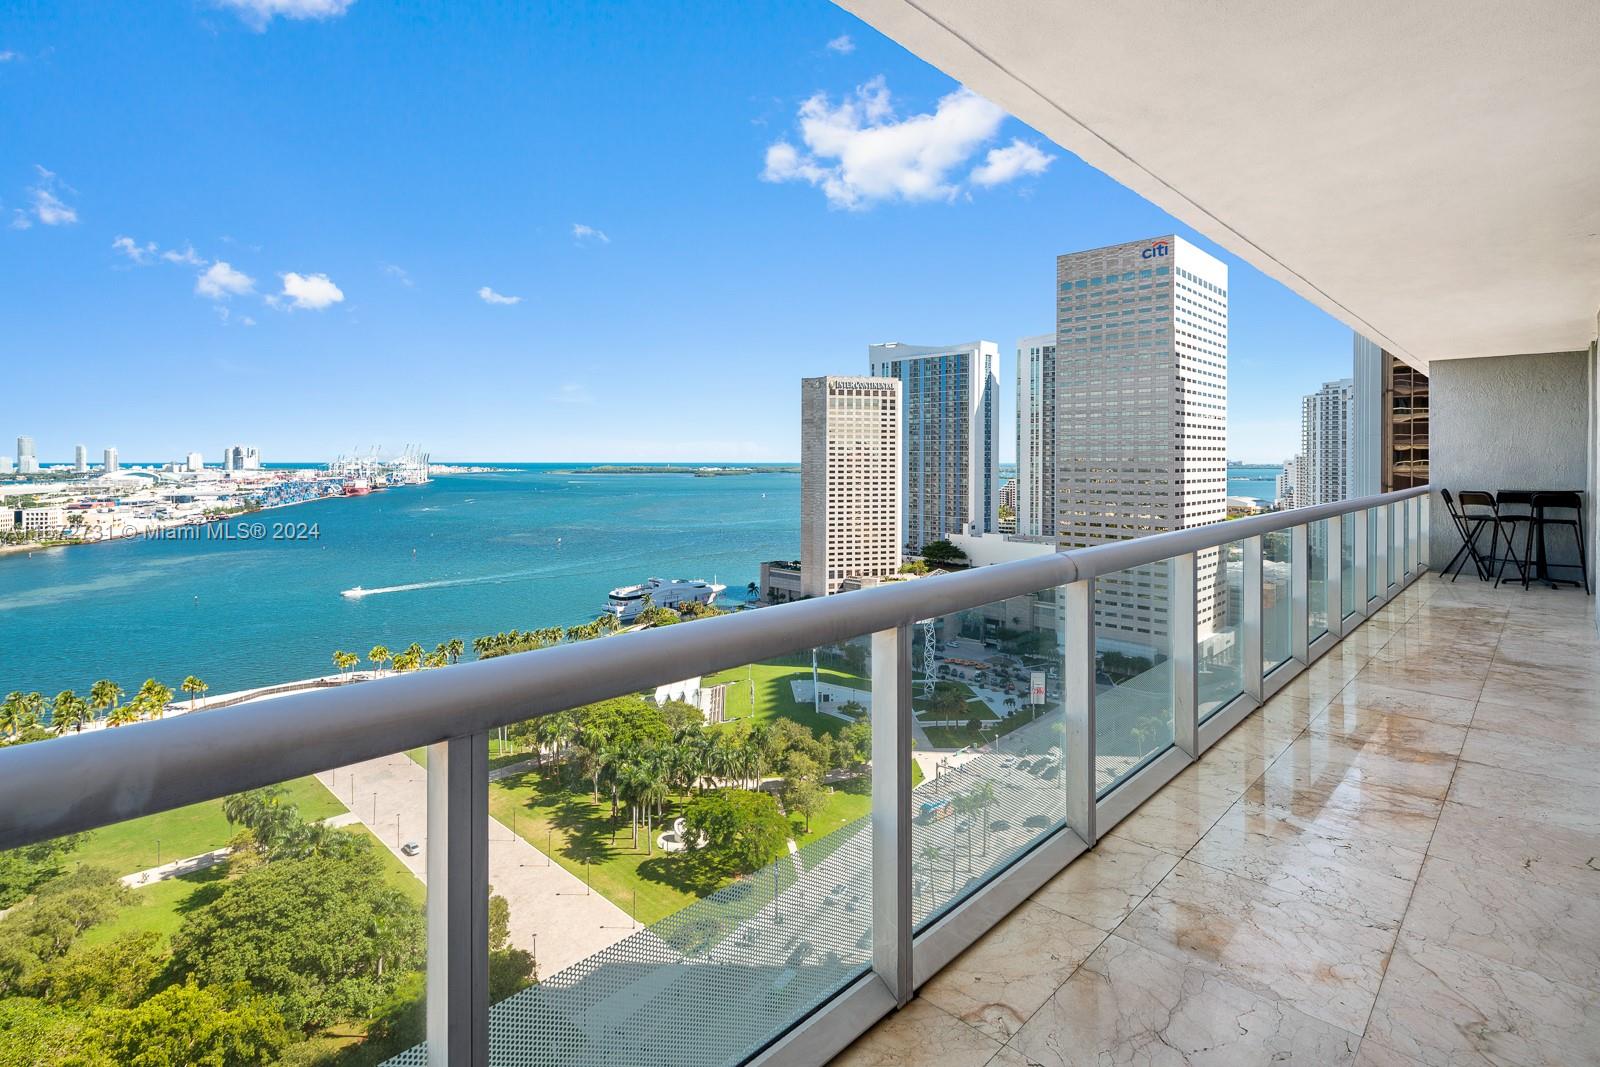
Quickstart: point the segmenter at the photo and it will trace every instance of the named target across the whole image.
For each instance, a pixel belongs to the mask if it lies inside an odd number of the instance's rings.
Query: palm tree
[[[639,795],[640,801],[645,807],[647,854],[653,856],[653,816],[667,800],[667,787],[660,775],[658,767],[653,769],[656,773],[649,773]]]
[[[393,655],[386,646],[380,644],[374,646],[368,654],[367,658],[380,671],[385,667],[383,666],[393,659]]]
[[[42,693],[34,690],[23,695],[22,700],[22,719],[20,725],[20,730],[26,730],[39,724],[46,707],[46,701]]]
[[[209,688],[208,684],[196,676],[190,675],[185,678],[180,685],[180,689],[191,696],[191,711],[195,710],[198,697],[206,692]]]
[[[118,704],[111,709],[106,721],[108,726],[115,727],[138,722],[142,716],[142,707],[137,698],[132,702],[125,704]]]
[[[24,713],[24,694],[20,691],[12,691],[6,697],[4,701],[0,706],[0,729],[3,729],[8,738],[13,737],[21,730]]]
[[[88,703],[71,690],[62,690],[54,699],[52,711],[52,725],[59,734],[68,730],[79,731],[90,716]]]
[[[996,797],[994,786],[991,781],[985,780],[974,786],[969,795],[976,811],[983,822],[982,849],[982,854],[987,857],[987,841],[989,834],[989,822],[987,817],[990,807],[995,803]]]
[[[92,711],[96,713],[114,708],[118,705],[125,693],[122,688],[110,679],[101,679],[91,685],[89,704]]]
[[[465,650],[464,642],[461,638],[457,637],[446,642],[445,648],[451,664],[458,662]]]
[[[920,856],[928,865],[931,870],[941,859],[943,854],[942,850],[939,846],[930,843],[923,846],[920,852]],[[952,891],[954,883],[952,876]]]
[[[166,706],[173,698],[172,690],[154,679],[146,679],[135,698],[142,706],[142,710],[153,719],[161,718],[164,714]]]

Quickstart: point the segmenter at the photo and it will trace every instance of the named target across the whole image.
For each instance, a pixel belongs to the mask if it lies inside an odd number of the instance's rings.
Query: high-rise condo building
[[[886,577],[897,573],[901,563],[901,382],[892,378],[830,376],[802,379],[802,525],[801,588],[803,596],[824,596],[838,591],[847,579]]]
[[[17,456],[16,463],[17,472],[24,475],[38,473],[38,464],[35,452],[34,439],[30,436],[18,436],[16,443]]]
[[[902,541],[907,548],[917,548],[953,534],[995,532],[998,520],[998,345],[991,341],[939,347],[891,343],[868,346],[871,374],[902,381],[901,471]]]
[[[1056,539],[1064,547],[1079,547],[1223,521],[1226,516],[1228,272],[1223,263],[1181,238],[1169,235],[1063,255],[1057,259]],[[1154,567],[1150,574],[1127,572],[1099,581],[1096,612],[1101,633],[1137,644],[1166,633],[1167,569]],[[1214,549],[1198,558],[1197,595],[1201,636],[1211,632],[1218,608],[1218,554]]]
[[[107,475],[116,473],[120,470],[118,455],[118,450],[114,447],[106,447],[103,453],[103,473]]]
[[[186,470],[192,472],[197,472],[202,470],[204,466],[204,461],[202,453],[198,452],[191,452],[187,454],[185,465]]]
[[[74,470],[78,473],[86,473],[88,469],[87,451],[86,446],[82,444],[77,444],[74,450]]]
[[[1033,536],[1052,536],[1055,532],[1057,417],[1056,335],[1052,333],[1020,339],[1017,344],[1017,534]]]
[[[231,471],[257,470],[261,468],[261,461],[259,451],[255,446],[235,445],[229,448],[226,454],[224,468]]]
[[[1301,429],[1302,446],[1294,506],[1303,507],[1344,500],[1349,496],[1356,463],[1355,438],[1352,425],[1354,382],[1349,378],[1323,384],[1318,391],[1303,398]]]
[[[1275,507],[1281,510],[1291,509],[1298,506],[1297,497],[1300,491],[1301,481],[1302,457],[1298,454],[1284,463],[1276,481]]]

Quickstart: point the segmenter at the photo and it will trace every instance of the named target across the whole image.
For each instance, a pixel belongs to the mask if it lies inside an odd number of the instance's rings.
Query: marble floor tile
[[[1022,1025],[1104,940],[1107,932],[1031,902],[1025,902],[919,989],[919,996],[985,1034],[1003,1042],[1009,1039]]]
[[[1497,653],[1495,661],[1489,672],[1486,680],[1493,680],[1498,684],[1522,686],[1533,692],[1541,686],[1553,687],[1557,692],[1570,691],[1589,693],[1600,688],[1600,664],[1550,662],[1535,664],[1515,664],[1502,660]]]
[[[1600,1048],[1600,1000],[1594,993],[1471,953],[1419,942],[1403,935],[1394,952],[1364,1039],[1400,1052],[1429,1067],[1456,1067],[1463,1064],[1491,1064],[1503,1067],[1566,1067],[1595,1063],[1595,1050]]]
[[[1266,781],[1308,784],[1334,776],[1342,776],[1354,782],[1373,783],[1386,789],[1407,791],[1421,797],[1442,801],[1449,788],[1456,761],[1449,755],[1415,749],[1382,746],[1376,742],[1351,742],[1323,733],[1309,732],[1290,745],[1265,771]]]
[[[1592,746],[1572,741],[1559,741],[1520,732],[1505,732],[1482,728],[1476,720],[1467,737],[1460,756],[1463,761],[1490,765],[1513,771],[1526,772],[1590,783],[1600,780],[1600,746]]]
[[[1512,677],[1502,673],[1492,672],[1485,680],[1479,698],[1498,704],[1519,704],[1542,703],[1564,705],[1600,716],[1600,686],[1579,687],[1565,686],[1546,681],[1534,682],[1520,676]]]
[[[1108,836],[1101,838],[1093,849],[1081,856],[1037,891],[1031,899],[1040,905],[1103,930],[1113,930],[1176,865],[1178,858],[1170,853],[1124,838]]]
[[[1445,803],[1428,848],[1429,855],[1449,860],[1467,868],[1509,872],[1530,878],[1537,883],[1573,892],[1600,896],[1600,835],[1585,833],[1492,810],[1464,806],[1453,801]]]
[[[1258,883],[1185,860],[1163,880],[1117,930],[1120,935],[1151,950],[1212,970],[1223,978],[1263,996],[1276,998],[1304,1013],[1357,1035],[1363,1031],[1394,939],[1394,931],[1339,910],[1308,902]]]
[[[1591,746],[1600,746],[1600,714],[1590,709],[1565,703],[1530,702],[1519,704],[1501,704],[1490,701],[1478,701],[1472,722],[1474,727],[1506,733],[1537,736],[1561,742],[1569,742]]]
[[[1476,763],[1462,762],[1458,766],[1448,799],[1472,807],[1486,809],[1587,834],[1600,834],[1600,780],[1580,783],[1565,779],[1508,770]]]
[[[1268,764],[1284,751],[1303,730],[1289,726],[1273,726],[1264,720],[1251,716],[1217,740],[1202,755],[1203,759],[1215,756],[1235,760],[1242,758],[1260,759]]]
[[[1289,814],[1317,828],[1327,836],[1341,838],[1363,834],[1414,851],[1425,852],[1442,805],[1440,801],[1379,783],[1337,774],[1312,781],[1277,780],[1266,775],[1241,797],[1241,802]]]
[[[1328,705],[1351,680],[1341,677],[1313,676],[1306,672],[1302,672],[1278,690],[1271,700],[1284,702],[1305,709],[1308,714]]]
[[[1307,729],[1310,734],[1326,735],[1352,745],[1408,749],[1456,758],[1468,734],[1464,727],[1365,707],[1357,704],[1334,703],[1318,714]]]
[[[1225,980],[1211,971],[1156,953],[1113,935],[1024,1026],[1009,1047],[1021,1058],[998,1061],[1008,1067],[1097,1067],[1109,1064],[1147,1064],[1162,1067],[1236,1067],[1253,1064],[1297,1064],[1338,1067],[1353,1063],[1358,1037],[1298,1011],[1281,1000],[1259,994]]]
[[[1177,775],[1170,784],[1182,788],[1195,787],[1213,794],[1242,795],[1265,771],[1271,760],[1266,756],[1217,751],[1215,746],[1200,759],[1192,763]]]
[[[1374,1039],[1366,1036],[1361,1043],[1353,1067],[1427,1067],[1423,1062],[1383,1046]]]
[[[1300,899],[1347,911],[1373,923],[1397,928],[1406,910],[1418,872],[1423,864],[1423,854],[1364,834],[1336,837],[1326,835],[1319,824],[1253,805],[1237,804],[1228,811],[1187,854],[1189,860],[1258,882]]]
[[[1375,711],[1389,712],[1461,726],[1471,724],[1476,700],[1469,698],[1452,697],[1406,690],[1365,681],[1359,676],[1340,692],[1330,706],[1358,707]]]
[[[1594,990],[1600,990],[1600,895],[1547,886],[1527,873],[1495,867],[1469,867],[1429,855],[1404,919],[1404,931],[1416,938],[1470,952]]]
[[[1135,842],[1180,856],[1196,843],[1224,811],[1234,803],[1236,797],[1230,793],[1219,795],[1200,789],[1173,790],[1170,786],[1156,794],[1104,835]]]
[[[1465,699],[1477,700],[1484,685],[1483,679],[1467,678],[1443,670],[1422,670],[1409,667],[1394,667],[1375,662],[1368,665],[1354,681],[1364,684]]]
[[[923,998],[917,997],[897,1012],[885,1018],[831,1061],[831,1067],[903,1067],[935,1060],[943,1067],[984,1067],[1001,1048],[1001,1043],[967,1025]]]

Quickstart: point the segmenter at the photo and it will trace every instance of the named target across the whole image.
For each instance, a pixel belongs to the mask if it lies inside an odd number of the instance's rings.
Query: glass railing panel
[[[427,793],[420,769],[403,753],[0,853],[0,1064],[376,1063],[422,1039],[426,930]],[[72,746],[82,735],[34,741],[43,731],[26,731],[16,744]]]
[[[860,975],[870,964],[872,927],[871,802],[872,656],[867,636],[669,684],[511,726],[490,755],[490,1062],[497,1065],[715,1064],[737,1064]]]
[[[1292,611],[1291,568],[1293,551],[1290,531],[1284,530],[1263,535],[1262,616],[1262,659],[1264,674],[1288,661],[1292,653],[1291,618]]]
[[[1314,641],[1329,632],[1328,605],[1328,584],[1329,552],[1335,550],[1331,545],[1328,520],[1320,520],[1307,524],[1308,559],[1307,564],[1308,585],[1307,589],[1308,639]]]
[[[1202,722],[1243,692],[1243,542],[1231,542],[1218,549],[1197,553],[1197,647],[1196,652],[1198,713]]]
[[[1062,695],[1063,629],[1057,591],[1053,589],[918,623],[913,629],[914,774],[912,847],[913,913],[918,927],[927,925],[1063,822],[1065,810]]]
[[[1346,514],[1341,520],[1341,606],[1344,617],[1348,617],[1356,611],[1359,605],[1356,599],[1356,569],[1355,565],[1356,545],[1355,519],[1353,514]]]
[[[1379,596],[1380,570],[1378,548],[1379,512],[1380,508],[1368,509],[1367,536],[1367,585],[1366,596],[1369,601]]]
[[[1408,575],[1412,572],[1415,564],[1415,557],[1413,541],[1413,528],[1416,522],[1415,498],[1403,502],[1400,506],[1400,510],[1403,516],[1402,533],[1403,545],[1403,574]]]
[[[1103,796],[1172,745],[1175,731],[1171,651],[1172,562],[1168,560],[1097,577],[1095,584],[1095,680],[1096,792]]]
[[[1397,581],[1402,559],[1403,508],[1392,505],[1386,505],[1388,523],[1387,536],[1388,549],[1386,574],[1388,586],[1394,586]]]

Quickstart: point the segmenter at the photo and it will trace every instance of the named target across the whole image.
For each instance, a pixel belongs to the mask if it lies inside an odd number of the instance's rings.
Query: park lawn
[[[758,663],[721,672],[703,680],[706,686],[732,682],[726,693],[725,714],[729,720],[750,718],[764,723],[780,716],[794,720],[812,729],[814,733],[834,734],[848,723],[843,720],[815,711],[811,705],[795,700],[790,682],[797,680],[809,680],[811,673],[810,659],[806,657],[803,661]],[[818,677],[824,682],[870,691],[871,685],[868,679],[834,667],[818,667]],[[751,707],[751,681],[755,688],[755,708]]]
[[[519,751],[509,744],[502,746],[498,738],[491,738],[489,742],[489,766],[491,770],[509,764],[532,758],[532,752]],[[427,764],[427,750],[424,746],[407,750],[406,754],[413,762],[425,768]]]
[[[640,846],[635,850],[625,808],[613,843],[609,796],[603,792],[599,801],[593,800],[581,784],[572,793],[554,779],[533,770],[490,783],[490,814],[542,852],[552,849],[555,861],[582,880],[587,876],[593,889],[627,913],[636,906],[636,920],[646,924],[658,921],[728,883],[729,879],[704,862],[681,862],[687,857],[646,852],[644,826],[640,825]],[[666,804],[665,824],[682,812],[676,797]],[[663,819],[654,823],[656,834],[663,828]]]
[[[223,815],[223,801],[218,799],[120,823],[91,832],[87,841],[71,857],[81,865],[107,867],[120,876],[157,866],[157,840],[162,863],[207,852],[225,846],[236,832]],[[314,778],[306,777],[285,783],[287,801],[296,805],[302,818],[312,821],[343,813],[348,809]]]
[[[871,800],[870,796],[871,780],[868,774],[832,784],[832,792],[827,794],[823,807],[812,819],[810,833],[805,832],[805,819],[799,812],[789,812],[793,838],[797,846],[803,847],[870,814]]]
[[[228,866],[225,862],[206,869],[133,889],[134,903],[121,909],[109,920],[87,930],[74,950],[97,946],[123,936],[153,931],[161,935],[163,943],[177,931],[186,914],[215,898],[224,885]]]

